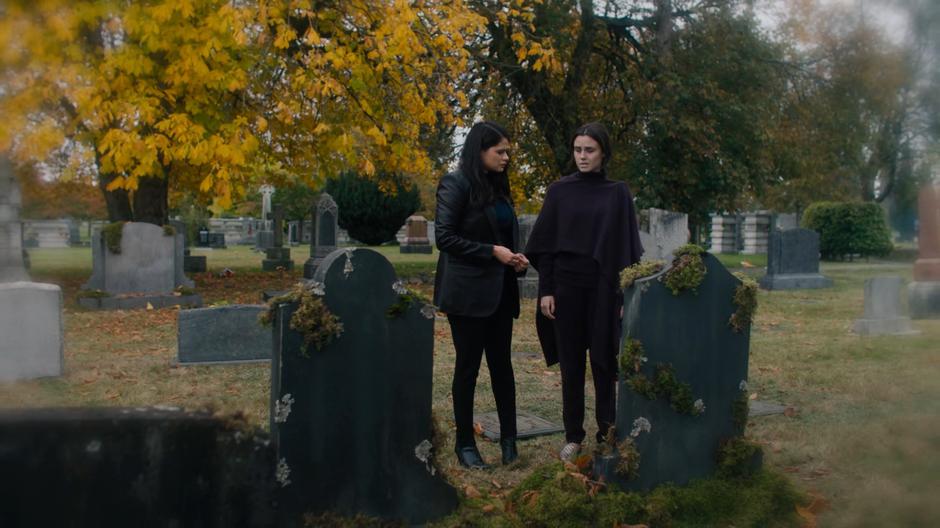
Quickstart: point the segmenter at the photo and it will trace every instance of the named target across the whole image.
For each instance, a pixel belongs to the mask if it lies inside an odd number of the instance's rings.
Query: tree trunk
[[[137,190],[133,194],[133,202],[134,220],[138,222],[146,222],[161,226],[167,223],[168,219],[167,208],[167,199],[168,183],[166,178],[150,177],[140,178]]]
[[[107,209],[108,217],[109,222],[128,221],[132,221],[134,215],[131,207],[129,193],[123,189],[108,191],[107,187],[117,176],[113,174],[101,173],[99,170],[99,187],[103,193]]]

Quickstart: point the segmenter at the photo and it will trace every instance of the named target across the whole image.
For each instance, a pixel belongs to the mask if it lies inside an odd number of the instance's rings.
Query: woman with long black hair
[[[560,458],[571,461],[580,451],[582,442],[586,435],[583,425],[584,413],[585,355],[588,348],[596,399],[597,440],[601,441],[615,421],[615,389],[617,374],[616,354],[619,342],[622,295],[619,286],[619,272],[640,260],[643,250],[640,243],[637,219],[630,190],[625,183],[608,179],[606,169],[612,153],[610,139],[606,129],[600,123],[588,123],[575,131],[570,145],[577,171],[549,185],[540,215],[532,229],[525,253],[539,273],[539,302],[536,319],[539,338],[548,364],[560,363],[562,378],[563,419],[567,441],[560,453]]]
[[[455,369],[452,388],[456,433],[455,449],[460,465],[476,469],[487,468],[475,444],[473,425],[473,403],[476,381],[483,354],[486,356],[501,429],[502,463],[507,464],[517,459],[515,386],[510,354],[513,320],[519,316],[519,295],[517,277],[528,265],[527,257],[517,252],[518,226],[511,198],[507,173],[510,145],[508,133],[496,123],[484,121],[475,124],[468,133],[461,152],[459,169],[442,177],[438,187],[435,226],[436,245],[440,251],[435,280],[434,303],[448,316],[456,354]]]

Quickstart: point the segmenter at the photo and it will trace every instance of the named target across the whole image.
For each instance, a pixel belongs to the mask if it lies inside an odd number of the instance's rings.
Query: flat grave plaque
[[[564,428],[540,417],[526,412],[517,412],[517,439],[523,439],[563,432]],[[474,423],[482,425],[483,436],[492,442],[496,442],[500,440],[500,431],[498,414],[494,411],[474,415]]]

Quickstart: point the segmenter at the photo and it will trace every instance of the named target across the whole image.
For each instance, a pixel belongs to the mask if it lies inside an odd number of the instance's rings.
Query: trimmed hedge
[[[336,201],[339,210],[338,225],[346,230],[351,238],[367,245],[378,245],[395,239],[395,235],[408,217],[421,207],[417,185],[406,186],[405,178],[398,176],[379,176],[378,178],[390,184],[391,192],[383,192],[377,181],[353,172],[344,172],[340,176],[327,180],[325,190]]]
[[[885,213],[879,205],[874,203],[842,202],[815,202],[808,207],[802,217],[801,226],[819,232],[821,258],[828,260],[874,256],[887,256],[893,249],[890,233],[885,218]]]

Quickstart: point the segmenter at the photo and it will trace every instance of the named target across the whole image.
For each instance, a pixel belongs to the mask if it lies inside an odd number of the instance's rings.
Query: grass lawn
[[[780,402],[793,408],[788,414],[752,419],[747,435],[764,445],[766,464],[787,474],[797,487],[814,498],[819,526],[940,526],[940,504],[933,500],[940,470],[940,321],[915,321],[919,336],[863,338],[850,334],[851,322],[863,313],[863,282],[874,275],[895,274],[911,279],[911,263],[871,262],[823,264],[822,272],[836,281],[832,289],[790,292],[759,292],[760,305],[752,331],[749,385],[755,398]],[[176,367],[176,310],[93,312],[76,307],[74,294],[90,274],[91,258],[89,248],[30,250],[33,279],[63,285],[65,298],[65,376],[0,385],[0,407],[104,405],[111,406],[172,405],[243,413],[255,424],[267,428],[269,367],[262,365]],[[474,489],[499,507],[511,489],[531,474],[534,468],[554,459],[564,437],[557,435],[520,442],[520,462],[486,472],[467,472],[458,467],[452,455],[453,429],[450,389],[454,354],[447,322],[439,317],[435,325],[434,412],[449,433],[448,444],[441,447],[444,474],[462,490]],[[207,255],[209,272],[192,276],[205,302],[258,303],[261,290],[284,289],[301,277],[308,250],[304,246],[292,248],[297,268],[293,272],[260,273],[262,255],[244,247],[193,252]],[[533,322],[534,300],[523,300],[522,317],[516,322],[513,346],[519,408],[561,423],[560,375],[557,367],[546,368],[540,356]],[[416,276],[412,286],[429,296],[432,288],[427,280],[437,255],[401,255],[396,247],[377,248],[404,274]],[[477,391],[477,411],[495,410],[486,368],[482,368]],[[765,256],[721,256],[726,265],[749,261],[748,273],[759,275]],[[499,461],[499,447],[481,440],[480,446],[485,459]],[[236,272],[230,279],[216,276],[226,266]],[[590,396],[586,416],[594,414]],[[585,421],[591,439],[591,419]]]

